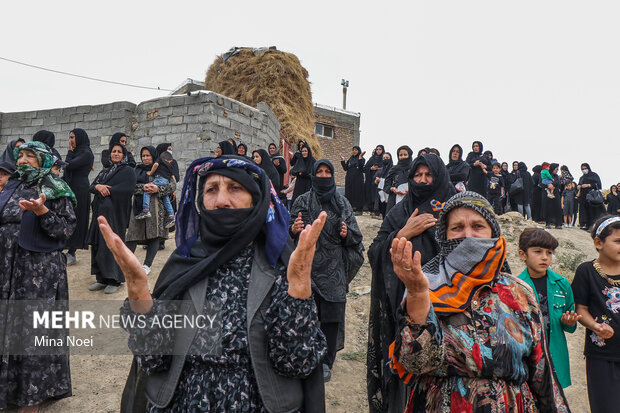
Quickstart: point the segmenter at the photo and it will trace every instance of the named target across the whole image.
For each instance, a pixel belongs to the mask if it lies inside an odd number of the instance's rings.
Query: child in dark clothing
[[[564,218],[564,224],[569,227],[574,225],[575,200],[577,193],[574,182],[568,182],[565,186],[562,196],[561,202]]]
[[[172,162],[173,159],[171,154],[167,151],[162,153],[147,174],[153,178],[152,183],[158,186],[165,186],[169,184],[172,179],[176,182],[173,171]],[[149,218],[152,216],[149,207],[151,194],[144,192],[143,195],[143,200],[142,211],[134,218],[138,220]],[[166,195],[162,197],[164,205],[168,214],[168,220],[164,223],[165,228],[171,228],[175,222],[174,212],[169,197]]]
[[[499,163],[494,163],[492,166],[492,171],[489,175],[489,180],[488,201],[493,207],[496,214],[499,215],[502,213],[501,200],[504,196],[504,186],[505,188],[504,178],[501,174],[501,168]]]

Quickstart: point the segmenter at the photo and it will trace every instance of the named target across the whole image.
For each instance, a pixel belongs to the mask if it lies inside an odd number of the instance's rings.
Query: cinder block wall
[[[144,146],[170,142],[173,148],[173,153],[183,175],[188,165],[195,159],[213,154],[218,142],[231,138],[247,144],[250,149],[265,148],[272,142],[279,144],[280,123],[267,104],[261,102],[254,108],[219,94],[201,90],[190,95],[168,96],[145,101],[137,105],[129,102],[117,102],[101,105],[88,105],[64,108],[23,112],[0,113],[0,148],[4,148],[9,141],[20,137],[28,141],[37,130],[46,129],[55,133],[57,149],[63,157],[67,155],[69,131],[77,127],[85,129],[89,135],[95,159],[94,171],[88,176],[92,180],[101,169],[100,152],[107,148],[111,135],[116,132],[124,132],[129,136],[128,147],[139,163],[139,150]]]

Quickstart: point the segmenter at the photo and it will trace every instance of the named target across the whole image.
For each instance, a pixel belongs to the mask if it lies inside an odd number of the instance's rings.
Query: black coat
[[[67,242],[65,247],[68,249],[88,249],[87,237],[88,231],[91,198],[90,197],[90,185],[88,177],[92,169],[94,162],[94,156],[91,150],[88,135],[75,132],[76,138],[76,148],[68,151],[65,161],[67,164],[64,169],[63,179],[65,180],[76,196],[77,206],[74,208],[77,220],[76,228],[72,235]]]
[[[405,401],[409,394],[397,376],[391,373],[387,367],[388,361],[388,348],[394,340],[398,318],[398,309],[402,301],[405,288],[403,284],[393,271],[390,250],[392,242],[396,235],[404,226],[415,209],[419,209],[419,214],[428,213],[438,216],[438,212],[434,211],[430,202],[434,200],[445,202],[456,193],[444,164],[439,157],[429,154],[415,158],[410,170],[414,172],[418,165],[427,164],[434,178],[432,191],[426,195],[418,196],[413,180],[409,178],[409,191],[406,197],[387,214],[378,233],[369,249],[368,255],[372,270],[371,293],[371,303],[369,319],[369,337],[367,365],[367,385],[371,412],[403,411]],[[440,250],[435,237],[435,227],[431,227],[421,234],[409,240],[413,243],[413,251],[421,251],[422,265],[431,260]],[[388,406],[389,401],[396,401],[397,406]],[[398,393],[399,397],[387,397]]]
[[[482,166],[474,166],[474,163],[478,160],[485,164],[487,167],[487,172],[490,172],[490,162],[488,158],[479,153],[470,152],[465,160],[471,169],[469,175],[467,189],[478,193],[486,198],[488,195],[488,175],[483,170]]]
[[[91,247],[91,274],[97,275],[97,281],[104,279],[112,279],[119,283],[126,281],[124,275],[107,246],[99,229],[96,217],[105,216],[113,231],[124,241],[126,231],[132,211],[132,199],[136,184],[136,175],[134,169],[126,164],[121,164],[112,171],[107,168],[101,171],[90,186],[90,191],[95,195],[92,204],[92,219],[88,234],[88,242]],[[109,185],[110,196],[103,197],[94,187],[99,184]]]
[[[365,159],[361,158],[358,156],[351,156],[347,162],[343,161],[341,163],[343,168],[346,172],[345,183],[345,196],[349,201],[354,210],[360,211],[364,205],[364,178],[363,171],[365,163]]]
[[[368,205],[371,210],[374,209],[374,204],[377,197],[377,185],[374,184],[374,176],[377,170],[383,166],[383,151],[381,155],[374,155],[369,158],[364,167],[364,174],[365,178],[364,183],[365,192],[364,194],[365,204]],[[377,165],[377,169],[373,170],[372,167]]]
[[[407,182],[410,168],[411,170],[412,161],[410,157],[405,159],[399,160],[397,164],[390,168],[388,172],[384,175],[385,179],[384,188],[383,190],[388,194],[388,198],[386,208],[386,215],[396,204],[396,195],[391,190],[391,188],[397,188],[402,184]]]
[[[291,168],[291,175],[297,177],[293,193],[292,200],[293,204],[298,196],[309,191],[312,187],[312,183],[311,178],[313,171],[314,164],[316,160],[312,155],[311,149],[308,145],[304,145],[308,150],[308,157],[304,159],[299,151],[299,157],[296,161],[295,165]],[[290,165],[293,165],[292,160]]]
[[[609,214],[616,215],[620,215],[618,211],[619,208],[620,210],[620,192],[618,195],[614,195],[610,192],[606,197],[605,203],[607,204],[607,211]]]
[[[525,163],[519,161],[519,168],[517,173],[513,175],[513,173],[509,174],[516,177],[512,182],[513,184],[520,176],[523,181],[523,190],[519,193],[511,196],[517,204],[523,205],[527,205],[531,204],[533,184],[532,175],[527,171],[527,167]]]

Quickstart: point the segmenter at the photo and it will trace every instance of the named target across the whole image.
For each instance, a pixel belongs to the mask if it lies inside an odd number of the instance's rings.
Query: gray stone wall
[[[68,150],[68,132],[76,127],[85,129],[89,135],[95,159],[95,171],[90,176],[91,181],[101,169],[100,152],[107,148],[111,135],[116,132],[124,132],[129,136],[128,147],[139,163],[139,149],[144,146],[170,142],[183,177],[186,168],[194,159],[213,154],[218,142],[231,138],[244,143],[251,149],[266,148],[270,142],[280,143],[280,123],[267,104],[261,102],[255,108],[215,93],[207,91],[200,91],[187,95],[167,96],[146,101],[136,105],[129,102],[117,102],[101,105],[87,105],[74,107],[24,112],[0,113],[0,148],[4,148],[10,140],[20,137],[28,141],[37,130],[46,129],[56,133],[56,148],[64,158]]]

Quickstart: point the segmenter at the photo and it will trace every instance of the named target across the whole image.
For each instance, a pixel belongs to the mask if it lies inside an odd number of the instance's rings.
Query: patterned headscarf
[[[253,190],[254,185],[244,185],[252,194],[254,202],[254,210],[248,219],[248,223],[253,221],[253,216],[257,216],[263,225],[258,227],[265,235],[265,251],[271,266],[275,265],[286,244],[290,215],[280,200],[263,169],[253,163],[238,156],[222,156],[218,158],[210,157],[198,159],[192,162],[188,168],[184,181],[176,223],[177,227],[176,241],[178,250],[181,255],[188,257],[193,244],[200,236],[199,216],[196,207],[198,179],[211,173],[215,173],[219,170],[224,175],[230,175],[224,170],[235,167],[236,180],[243,185],[242,180],[250,179],[255,183],[258,193]],[[242,236],[251,232],[249,228],[237,234],[231,234],[231,238]],[[239,171],[245,171],[244,175],[238,175]],[[247,245],[239,243],[240,248]]]
[[[14,150],[14,156],[17,160],[20,151],[25,150],[29,150],[33,152],[37,158],[39,164],[39,168],[26,165],[21,165],[17,166],[17,171],[18,179],[30,183],[36,181],[38,193],[44,193],[47,199],[57,199],[62,197],[66,197],[70,198],[74,206],[77,206],[77,201],[73,192],[67,184],[61,179],[51,172],[51,168],[54,164],[56,159],[47,145],[41,142],[35,141],[25,143]]]
[[[469,307],[472,297],[479,287],[491,282],[500,271],[509,272],[506,262],[506,241],[502,235],[500,226],[496,218],[492,207],[485,198],[475,192],[467,191],[452,196],[444,205],[437,204],[441,210],[436,227],[436,237],[440,247],[440,253],[423,267],[423,271],[429,279],[431,302],[435,311],[441,313],[452,313],[461,312]],[[449,213],[458,208],[466,208],[474,210],[482,216],[490,225],[492,232],[491,238],[471,238],[447,239],[447,222]]]

